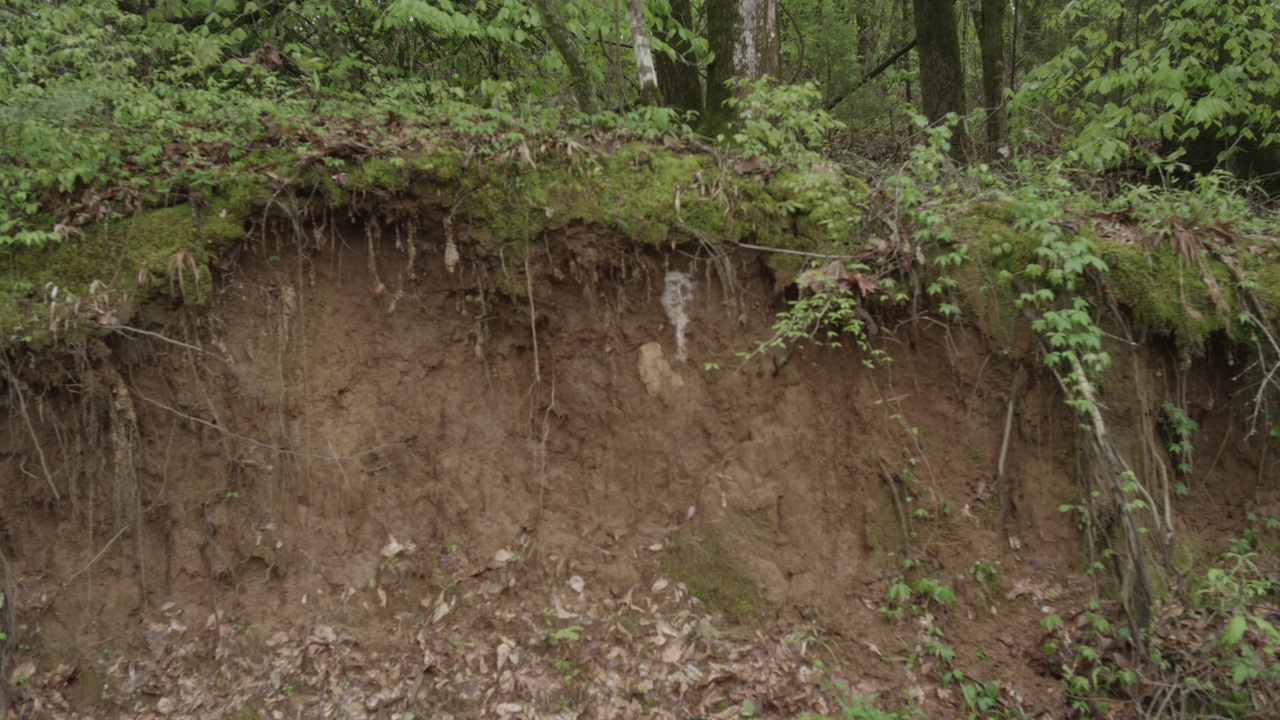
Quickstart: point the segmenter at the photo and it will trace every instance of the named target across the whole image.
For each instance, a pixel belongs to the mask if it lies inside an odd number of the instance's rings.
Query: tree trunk
[[[633,53],[636,61],[640,94],[640,105],[659,106],[663,104],[650,45],[648,28],[641,0],[627,0],[628,13],[633,45]]]
[[[912,0],[917,38],[917,50],[920,60],[921,109],[931,123],[940,123],[948,113],[956,113],[960,119],[954,129],[952,140],[952,155],[957,161],[966,162],[971,154],[970,145],[964,119],[967,111],[959,40],[952,0]]]
[[[987,145],[986,154],[988,161],[994,161],[1000,148],[1004,146],[1007,132],[1007,125],[1004,98],[1004,48],[1003,39],[1007,0],[981,0],[979,13],[976,17],[977,31],[981,54],[982,70],[983,102],[987,115],[985,123]]]
[[[584,54],[567,27],[560,11],[561,0],[533,0],[542,24],[567,67],[572,87],[580,109],[586,114],[594,114],[600,112],[600,107],[593,81]]]
[[[715,57],[708,67],[707,97],[704,130],[711,135],[721,131],[731,122],[734,113],[723,104],[735,93],[725,84],[732,79],[757,80],[766,76],[777,76],[779,70],[780,42],[777,14],[777,0],[706,0],[708,44]]]
[[[693,63],[692,46],[669,24],[662,37],[665,43],[676,51],[678,57],[673,60],[662,52],[655,57],[659,88],[663,97],[669,105],[682,111],[703,112],[703,97],[701,79],[697,65]],[[693,27],[693,15],[690,0],[671,0],[671,13],[670,20],[687,29]]]
[[[1017,90],[1016,77],[1016,73],[1018,58],[1018,32],[1019,10],[1019,0],[1013,0],[1013,13],[1010,32],[1010,45],[1009,78],[1008,86],[1012,92]]]
[[[865,75],[874,66],[878,40],[878,26],[873,25],[869,14],[865,9],[855,13],[857,48],[859,59],[859,67],[861,74]]]
[[[900,26],[900,31],[902,34],[899,38],[900,43],[907,43],[906,35],[908,27],[912,25],[909,15],[908,10],[912,0],[902,0],[899,4],[902,22]],[[909,56],[905,62],[904,85],[906,102],[909,106],[914,104],[912,89],[910,70],[911,70]]]

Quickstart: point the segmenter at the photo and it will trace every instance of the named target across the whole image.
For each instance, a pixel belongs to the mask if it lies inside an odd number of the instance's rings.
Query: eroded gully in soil
[[[10,717],[737,717],[835,713],[850,695],[918,703],[931,717],[954,717],[961,705],[921,648],[931,627],[942,627],[966,676],[1001,683],[1007,699],[1056,717],[1064,708],[1061,687],[1030,664],[1041,619],[1094,597],[1080,534],[1059,506],[1077,500],[1074,424],[1054,384],[1040,373],[1028,329],[1003,342],[967,325],[885,315],[870,342],[893,359],[865,368],[856,348],[798,352],[778,373],[767,355],[743,364],[739,354],[767,336],[783,295],[758,256],[730,254],[735,280],[727,289],[712,264],[678,249],[658,252],[583,226],[549,235],[527,254],[486,249],[459,227],[461,258],[448,268],[443,238],[348,223],[303,248],[289,235],[248,243],[204,307],[145,306],[125,327],[63,355],[26,357],[18,368],[25,411],[12,410],[0,431],[4,484],[0,544],[10,565],[6,594],[16,648],[8,659]],[[1183,513],[1183,532],[1206,544],[1235,530],[1246,509],[1279,514],[1280,498],[1258,482],[1273,466],[1229,419],[1240,414],[1225,351],[1213,347],[1185,382],[1208,456]],[[1140,458],[1137,426],[1157,410],[1177,376],[1176,354],[1154,341],[1145,348],[1116,347],[1111,406],[1118,439]],[[956,588],[957,601],[924,619],[889,625],[877,610],[905,552],[899,512],[881,466],[898,479],[922,572]],[[1007,467],[1013,485],[1008,530],[1017,551],[1000,552],[992,483],[1011,393],[1014,411]],[[670,271],[688,274],[684,352],[662,297]],[[996,581],[980,585],[969,571],[978,562],[997,569]]]

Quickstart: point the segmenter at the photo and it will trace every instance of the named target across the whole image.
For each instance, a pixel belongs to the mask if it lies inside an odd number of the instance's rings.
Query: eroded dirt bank
[[[1092,598],[1085,546],[1063,505],[1077,501],[1075,423],[1039,367],[1027,329],[1008,345],[972,327],[892,310],[877,318],[872,344],[893,359],[868,369],[856,348],[808,350],[786,362],[737,357],[768,334],[782,294],[758,256],[729,254],[734,282],[688,247],[656,252],[582,226],[549,235],[526,250],[474,241],[482,231],[459,226],[455,255],[434,212],[409,209],[398,219],[357,217],[245,244],[203,308],[146,307],[125,326],[66,355],[12,358],[18,389],[0,435],[0,546],[8,562],[5,610],[16,648],[6,660],[12,716],[349,717],[694,717],[835,712],[840,697],[908,694],[937,718],[959,713],[956,692],[939,687],[923,645],[932,626],[942,626],[964,673],[983,682],[996,680],[1030,712],[1062,708],[1061,686],[1032,663],[1040,618]],[[1155,339],[1136,350],[1117,343],[1109,402],[1118,438],[1132,457],[1161,463],[1141,429],[1183,383],[1202,449],[1180,522],[1185,560],[1215,551],[1249,511],[1280,515],[1274,457],[1245,440],[1230,350],[1211,344],[1184,375],[1175,349]],[[889,625],[877,610],[905,552],[899,506],[925,572],[956,589],[957,600],[930,619]],[[1009,554],[998,547],[993,479],[1013,395],[1007,471],[1012,482]],[[687,302],[662,298],[672,271],[688,274]],[[978,562],[997,569],[996,581],[980,585],[971,571]],[[682,309],[689,317],[682,349],[670,314]],[[886,471],[909,498],[895,502]]]

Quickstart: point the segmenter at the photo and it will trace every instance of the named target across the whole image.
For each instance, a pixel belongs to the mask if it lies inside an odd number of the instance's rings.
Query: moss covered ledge
[[[202,303],[212,291],[211,263],[243,239],[247,210],[233,206],[234,197],[216,197],[193,208],[189,201],[81,227],[82,236],[72,236],[46,247],[9,250],[0,293],[0,341],[6,347],[25,343],[40,347],[63,340],[76,340],[97,324],[111,324],[142,300],[165,294],[189,303]]]
[[[66,338],[73,325],[87,332],[107,317],[104,307],[118,308],[121,321],[139,301],[166,295],[189,304],[208,298],[215,261],[242,240],[262,217],[327,206],[376,215],[393,199],[399,208],[410,202],[438,210],[476,229],[470,240],[510,252],[543,234],[574,224],[591,224],[650,247],[695,240],[819,253],[846,252],[863,228],[866,209],[878,196],[861,181],[832,166],[772,172],[727,156],[630,141],[602,152],[562,147],[535,154],[511,151],[480,156],[461,143],[392,156],[305,166],[277,156],[270,165],[221,168],[194,210],[188,200],[81,228],[84,237],[70,237],[45,249],[10,249],[0,296],[0,335],[6,346],[22,343],[45,344]],[[1098,254],[1109,264],[1112,292],[1140,327],[1198,345],[1209,333],[1235,330],[1237,293],[1223,290],[1231,312],[1222,313],[1198,272],[1187,268],[1168,248],[1151,249],[1094,238]],[[972,318],[992,331],[1018,321],[1011,291],[999,282],[1000,270],[1017,273],[1034,261],[1038,240],[1016,230],[1010,202],[957,202],[946,211],[957,241],[969,245],[969,260],[952,273],[960,283],[959,293]],[[1266,258],[1242,257],[1241,263],[1274,317],[1280,307],[1280,265]],[[775,271],[788,278],[803,260],[798,255],[772,254],[766,259]],[[1218,261],[1207,263],[1220,288],[1234,288],[1232,272]]]
[[[720,243],[746,241],[765,246],[821,250],[836,242],[818,223],[797,221],[808,212],[794,184],[762,172],[743,172],[722,157],[635,142],[619,146],[609,155],[555,151],[535,157],[509,153],[500,157],[471,158],[463,148],[447,147],[332,166],[288,164],[221,170],[194,209],[188,200],[80,228],[81,233],[46,248],[11,248],[0,293],[0,337],[5,344],[55,342],[74,326],[91,329],[104,313],[86,311],[83,303],[92,286],[98,312],[108,302],[125,314],[133,303],[166,294],[188,303],[202,303],[209,295],[213,262],[245,237],[247,230],[263,216],[298,211],[298,206],[320,203],[374,214],[389,197],[451,212],[455,220],[486,230],[472,238],[500,245],[528,242],[545,232],[576,224],[596,225],[648,246],[699,239]],[[863,197],[866,187],[851,177],[832,173],[824,180],[826,192]]]
[[[1171,336],[1185,347],[1200,348],[1211,334],[1220,333],[1237,340],[1248,337],[1249,328],[1241,322],[1240,294],[1236,291],[1238,283],[1233,271],[1220,261],[1206,254],[1203,265],[1188,263],[1167,245],[1147,246],[1098,237],[1088,222],[1081,222],[1078,233],[1093,243],[1095,253],[1107,264],[1106,282],[1109,293],[1140,333]],[[1013,204],[985,202],[959,208],[951,219],[956,239],[969,245],[969,262],[952,273],[959,282],[965,308],[993,335],[1008,339],[1013,326],[1022,320],[1013,303],[1017,296],[1007,281],[1001,280],[1001,271],[1017,274],[1036,261],[1040,240],[1014,228]],[[1234,260],[1273,319],[1280,310],[1280,264],[1267,254],[1241,253]],[[1206,272],[1216,287],[1206,282]],[[1103,300],[1094,297],[1095,305]]]

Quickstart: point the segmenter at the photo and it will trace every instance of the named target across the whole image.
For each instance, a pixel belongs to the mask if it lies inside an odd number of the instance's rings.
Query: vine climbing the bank
[[[968,258],[968,245],[954,242],[954,230],[940,207],[940,201],[955,192],[959,187],[951,175],[949,157],[953,129],[959,119],[952,115],[943,123],[931,126],[924,116],[914,115],[913,121],[923,134],[923,141],[914,146],[907,161],[899,171],[888,178],[886,188],[893,193],[895,214],[899,223],[907,230],[911,242],[918,248],[936,249],[933,255],[933,263],[938,273],[925,288],[928,297],[939,300],[938,312],[948,318],[958,317],[961,308],[951,300],[958,283],[949,273]]]
[[[1055,222],[1061,211],[1055,200],[1042,197],[1038,188],[1031,186],[1023,190],[1018,202],[1014,205],[1015,227],[1040,240],[1035,251],[1038,261],[1027,264],[1022,275],[1034,283],[1035,287],[1019,293],[1016,306],[1036,308],[1040,317],[1032,320],[1032,329],[1043,337],[1048,347],[1044,360],[1051,369],[1066,367],[1071,390],[1068,401],[1078,412],[1089,413],[1091,401],[1079,392],[1082,386],[1073,375],[1081,368],[1089,380],[1095,380],[1111,365],[1110,355],[1101,348],[1102,330],[1095,321],[1092,303],[1080,292],[1087,284],[1087,273],[1091,271],[1102,277],[1108,272],[1108,266],[1094,251],[1093,243],[1079,235],[1068,236],[1061,225]]]
[[[1169,570],[1169,541],[1173,534],[1155,497],[1140,481],[1111,436],[1099,398],[1097,383],[1112,362],[1103,347],[1097,308],[1089,295],[1104,291],[1108,266],[1096,253],[1092,241],[1074,232],[1068,233],[1061,222],[1063,207],[1032,186],[1021,190],[1014,206],[1015,226],[1040,240],[1033,261],[1011,280],[1018,292],[1016,303],[1028,317],[1040,341],[1045,364],[1061,385],[1067,404],[1080,416],[1080,476],[1086,500],[1079,506],[1092,547],[1101,546],[1100,557],[1112,566],[1126,611],[1129,636],[1142,653],[1153,605],[1151,567],[1145,539],[1153,535],[1162,561],[1154,566]],[[1141,519],[1149,516],[1156,532],[1150,533]]]

